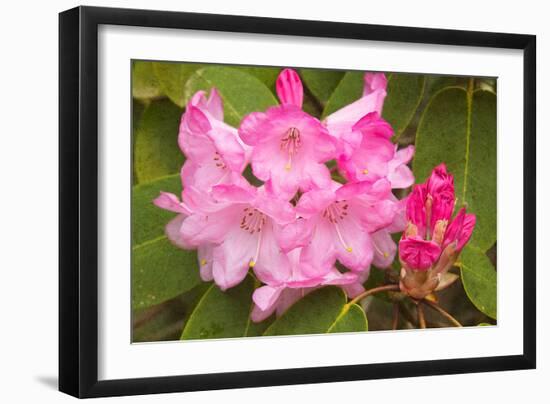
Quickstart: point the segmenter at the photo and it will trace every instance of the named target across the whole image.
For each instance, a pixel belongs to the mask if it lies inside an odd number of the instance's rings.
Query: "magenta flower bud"
[[[425,240],[418,238],[406,238],[399,243],[399,256],[404,267],[413,268],[417,270],[426,270],[432,267],[433,265],[439,257],[441,252],[440,246],[433,241]]]
[[[475,215],[466,213],[466,209],[462,207],[454,219],[451,219],[455,204],[454,180],[452,175],[448,173],[444,164],[440,164],[433,171],[426,183],[415,186],[407,201],[406,217],[408,221],[405,231],[399,244],[399,255],[402,267],[400,287],[403,292],[416,299],[421,299],[448,282],[441,282],[446,276],[446,272],[454,265],[461,251],[471,237],[476,221]]]

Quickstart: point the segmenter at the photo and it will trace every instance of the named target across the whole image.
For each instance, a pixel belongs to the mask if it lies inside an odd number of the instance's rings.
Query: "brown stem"
[[[417,311],[419,327],[423,329],[427,328],[426,327],[426,323],[423,309],[422,304],[421,302],[418,302],[417,307]]]
[[[425,299],[421,301],[426,304],[432,308],[437,311],[451,322],[454,326],[458,327],[462,327],[462,324],[458,321],[450,314],[442,308],[437,304],[429,300]]]
[[[393,306],[393,313],[392,330],[397,330],[399,319],[399,307],[398,303],[394,303]]]
[[[367,297],[376,293],[387,291],[395,291],[399,290],[399,285],[395,284],[390,284],[392,285],[386,285],[367,290],[364,292],[360,294],[350,301],[348,304],[350,306],[354,304]]]

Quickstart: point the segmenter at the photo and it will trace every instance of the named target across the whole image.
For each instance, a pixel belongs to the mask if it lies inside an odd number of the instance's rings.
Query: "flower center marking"
[[[292,160],[293,156],[297,153],[301,145],[301,139],[300,132],[296,127],[291,127],[285,134],[281,140],[280,149],[288,153],[288,160],[285,166],[285,171],[290,171],[292,164]]]
[[[345,250],[351,253],[353,251],[351,246],[346,243],[342,235],[339,227],[338,222],[342,220],[347,216],[348,212],[347,213],[348,205],[344,199],[343,201],[337,201],[328,206],[323,213],[323,217],[324,217],[335,226],[336,231],[339,239]]]
[[[226,168],[226,165],[222,158],[220,154],[216,151],[213,158],[214,161],[216,166],[217,167],[223,170],[224,169]]]
[[[258,210],[252,207],[248,207],[243,210],[244,214],[241,221],[240,228],[252,235],[255,233],[259,233],[258,238],[256,249],[254,256],[249,262],[249,266],[252,268],[255,266],[258,259],[262,241],[262,233],[261,231],[266,222],[266,216]]]

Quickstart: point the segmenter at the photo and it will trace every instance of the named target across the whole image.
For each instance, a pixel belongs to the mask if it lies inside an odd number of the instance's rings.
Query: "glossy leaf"
[[[476,308],[491,318],[496,319],[497,311],[497,275],[495,270],[489,259],[484,252],[472,246],[466,246],[461,255],[461,274],[463,285],[467,295]]]
[[[153,63],[145,61],[134,61],[132,65],[132,93],[133,97],[142,100],[146,100],[161,96],[162,92],[158,81],[153,71]]]
[[[314,97],[324,106],[344,76],[344,72],[335,70],[307,69],[299,69],[299,74],[304,84]]]
[[[224,117],[226,122],[233,126],[238,127],[243,117],[247,114],[254,111],[263,111],[269,106],[277,104],[277,100],[271,91],[255,76],[234,68],[212,66],[197,70],[189,79],[185,87],[185,99],[187,100],[200,89],[209,92],[212,88],[216,88],[219,92],[224,102]]]
[[[391,124],[395,132],[395,140],[397,140],[412,120],[421,101],[423,96],[425,83],[425,76],[417,74],[403,74],[393,73],[388,76],[387,95],[384,104],[382,116],[386,120]]]
[[[368,331],[368,326],[367,320],[363,310],[356,305],[348,305],[346,295],[340,288],[334,287],[324,287],[310,293],[293,305],[267,329],[264,335],[288,335],[345,332]]]
[[[174,297],[194,287],[200,283],[196,253],[192,251],[184,251],[174,246],[169,242],[164,233],[165,225],[176,215],[156,207],[151,201],[162,191],[172,192],[179,194],[181,188],[179,175],[169,176],[146,184],[138,185],[133,188],[132,203],[132,308],[142,308],[157,304]]]
[[[273,67],[266,67],[247,66],[241,67],[239,69],[254,76],[258,79],[269,89],[273,92],[275,91],[275,83],[281,69]]]
[[[192,289],[174,298],[160,304],[143,309],[133,310],[132,317],[133,328],[132,337],[132,342],[167,341],[179,340],[182,331],[191,313],[209,285],[206,283],[201,283]]]
[[[236,286],[225,291],[221,291],[213,282],[201,298],[188,320],[180,339],[200,339],[221,338],[242,337],[247,336],[251,325],[250,314],[252,307],[252,295],[254,288],[254,281],[251,276],[247,276],[243,282]]]
[[[354,72],[346,72],[327,101],[322,116],[323,118],[345,106],[357,100],[362,96],[364,84],[364,72]]]
[[[163,62],[154,62],[152,65],[155,76],[163,93],[175,104],[182,108],[185,106],[184,92],[184,88],[187,81],[192,74],[203,65],[199,64],[191,63]]]
[[[133,158],[135,178],[138,183],[150,181],[162,176],[178,173],[184,161],[184,157],[179,148],[177,142],[179,124],[182,112],[178,107],[168,100],[162,99],[151,103],[145,110],[135,133]]]
[[[159,195],[160,191],[169,192],[179,195],[181,192],[181,182],[179,174],[156,179],[158,180],[134,186],[132,190],[132,247],[149,242],[160,237],[164,237],[164,230],[165,226],[176,214],[159,208],[153,204],[153,200]]]
[[[132,249],[132,307],[137,308],[146,307],[163,302],[197,286],[201,281],[199,275],[197,256],[195,251],[188,251],[177,248],[166,238],[160,238],[137,246]]]
[[[467,205],[469,212],[475,213],[478,221],[470,242],[485,252],[496,242],[496,98],[494,94],[484,91],[469,92],[461,88],[446,88],[435,95],[425,110],[418,128],[416,139],[416,150],[413,165],[413,170],[418,183],[425,181],[434,167],[442,162],[446,163],[449,171],[454,174],[456,194],[459,206]]]

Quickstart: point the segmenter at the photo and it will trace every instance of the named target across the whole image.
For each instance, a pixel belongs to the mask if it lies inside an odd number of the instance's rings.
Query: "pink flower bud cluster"
[[[190,100],[181,119],[178,142],[187,159],[181,170],[182,197],[162,192],[154,202],[158,207],[179,213],[165,228],[169,239],[180,248],[198,250],[201,278],[206,281],[212,280],[223,290],[239,284],[251,269],[262,284],[253,294],[255,306],[251,316],[254,321],[260,321],[274,313],[280,314],[308,291],[326,285],[339,285],[352,297],[362,292],[371,266],[386,267],[392,263],[397,249],[390,233],[403,231],[405,224],[405,200],[397,200],[391,189],[409,187],[415,182],[411,171],[407,166],[415,150],[410,146],[400,150],[390,140],[394,130],[381,117],[387,82],[383,73],[365,73],[363,96],[321,121],[302,110],[303,89],[300,77],[293,69],[284,69],[277,78],[276,89],[281,104],[245,116],[237,129],[224,123],[222,99],[214,87],[208,95],[200,90]],[[414,241],[434,232],[432,218],[417,226],[416,235],[406,238]],[[434,250],[418,262],[405,254],[407,261],[424,267],[437,254]],[[252,186],[242,174],[249,165],[260,186]],[[332,180],[330,162],[345,180],[341,183]],[[433,210],[432,217],[443,214]]]
[[[460,208],[453,220],[452,216],[456,202],[453,176],[447,172],[445,164],[441,164],[435,168],[426,182],[415,186],[408,198],[406,210],[407,224],[399,245],[399,255],[402,266],[400,287],[402,291],[417,299],[421,299],[442,286],[442,278],[456,261],[460,253],[470,238],[475,227],[476,217],[472,214],[467,214],[464,207]]]

